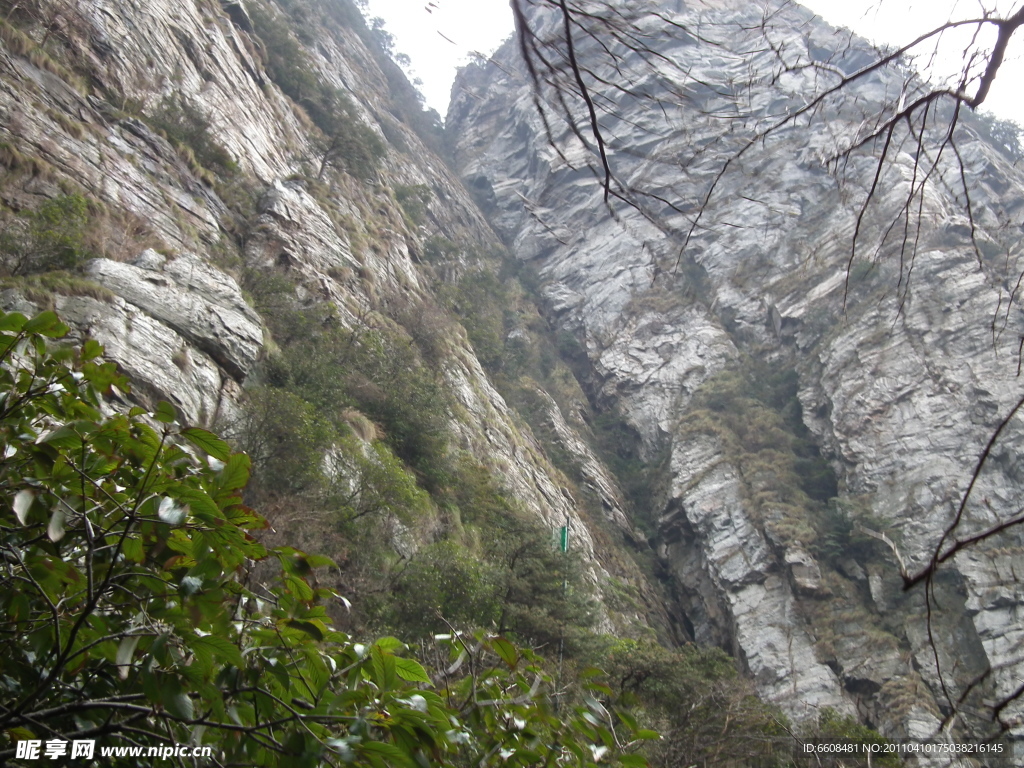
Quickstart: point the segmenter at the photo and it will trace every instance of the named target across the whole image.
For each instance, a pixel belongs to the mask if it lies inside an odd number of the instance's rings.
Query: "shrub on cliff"
[[[85,197],[76,194],[58,196],[17,216],[8,216],[0,220],[0,273],[17,276],[54,270],[68,270],[90,256],[86,242],[89,223],[89,204]]]
[[[791,765],[790,758],[794,743],[787,731],[784,717],[778,710],[756,698],[751,683],[737,674],[734,662],[726,653],[717,648],[692,645],[670,651],[649,641],[619,640],[611,647],[602,661],[618,694],[639,708],[648,720],[664,730],[664,738],[647,750],[655,766],[706,765],[733,765],[772,766]]]

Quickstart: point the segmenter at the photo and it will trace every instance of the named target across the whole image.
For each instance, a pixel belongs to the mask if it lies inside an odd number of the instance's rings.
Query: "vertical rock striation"
[[[18,5],[0,37],[0,200],[12,216],[34,210],[44,201],[72,194],[89,202],[95,257],[46,296],[31,279],[7,278],[1,295],[4,308],[30,312],[52,305],[72,325],[75,338],[96,337],[132,379],[134,400],[147,405],[169,399],[189,424],[222,425],[237,413],[274,343],[246,293],[282,281],[300,305],[330,307],[331,321],[353,329],[427,326],[434,317],[439,369],[454,402],[449,417],[454,451],[465,451],[487,466],[515,502],[555,529],[567,520],[598,591],[609,577],[585,512],[528,427],[496,390],[441,295],[449,278],[457,280],[476,254],[500,248],[497,237],[457,177],[433,149],[414,91],[375,43],[352,2],[313,4],[321,21],[300,29],[291,3],[146,0],[36,0]],[[586,444],[561,424],[610,506],[608,518],[632,535],[621,509],[621,493]],[[312,97],[298,103],[287,95],[287,77],[303,78],[304,95],[318,89],[340,123],[326,133]],[[433,262],[425,255],[437,241],[452,245]],[[420,195],[420,208],[411,214],[400,193]],[[649,617],[635,614],[623,620],[645,628]],[[432,535],[427,531],[408,536],[415,543]]]
[[[603,203],[604,173],[581,105],[575,134],[550,89],[542,90],[539,113],[530,76],[513,45],[459,75],[447,123],[457,138],[457,167],[516,256],[537,269],[550,321],[579,338],[590,360],[589,393],[597,405],[620,412],[642,438],[648,459],[668,451],[664,494],[650,514],[659,517],[658,551],[670,570],[694,637],[728,646],[742,659],[764,693],[801,719],[827,706],[858,714],[894,737],[934,733],[953,701],[987,670],[972,702],[999,700],[1016,690],[1022,667],[1020,556],[1024,551],[1019,528],[956,558],[935,581],[932,650],[921,590],[903,593],[896,555],[856,526],[885,531],[911,573],[924,566],[954,517],[984,444],[1019,397],[1016,350],[1024,319],[1010,297],[1018,270],[1024,176],[1000,148],[982,138],[982,123],[965,119],[956,137],[971,200],[970,219],[956,165],[942,166],[921,190],[918,160],[906,143],[889,154],[862,226],[857,220],[881,157],[881,141],[837,167],[826,162],[888,101],[919,85],[907,71],[883,69],[748,147],[746,137],[797,110],[823,88],[815,61],[849,74],[873,60],[868,44],[840,34],[796,5],[731,3],[636,3],[592,4],[609,25],[628,23],[631,35],[577,36],[577,53],[595,98],[619,196]],[[1003,432],[968,501],[963,535],[1018,516],[1023,477],[1016,466],[1022,431],[1013,423]],[[804,435],[817,446],[791,465],[806,470],[820,451],[835,479],[828,492],[779,468],[780,444],[759,444],[752,430],[728,416],[742,406],[748,422],[774,408],[791,435]],[[558,13],[541,9],[531,21],[540,40],[561,35]],[[793,400],[773,402],[773,377],[795,371]],[[549,49],[555,80],[569,71],[556,49]],[[741,396],[723,394],[739,374],[746,383]],[[780,67],[781,52],[804,66]]]

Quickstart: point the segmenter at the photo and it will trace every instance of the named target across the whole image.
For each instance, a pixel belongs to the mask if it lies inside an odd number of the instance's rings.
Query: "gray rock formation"
[[[745,137],[796,110],[823,87],[813,66],[780,71],[778,50],[802,63],[824,58],[848,73],[871,61],[871,48],[843,36],[798,7],[733,3],[623,3],[614,10],[654,53],[642,57],[613,36],[603,46],[582,33],[576,43],[597,103],[620,197],[603,204],[603,172],[593,144],[576,138],[550,91],[545,91],[546,124],[535,107],[530,79],[514,45],[499,51],[496,66],[473,64],[458,79],[447,123],[457,137],[457,166],[518,258],[537,269],[551,322],[579,337],[589,355],[591,398],[623,415],[641,437],[649,457],[669,450],[668,489],[653,514],[660,519],[659,553],[671,570],[695,637],[733,648],[766,694],[800,719],[826,705],[866,717],[894,737],[933,732],[948,709],[939,676],[955,698],[986,668],[986,701],[1014,692],[1024,667],[1020,620],[1024,588],[1012,567],[1024,551],[1019,528],[954,560],[936,590],[937,651],[925,640],[923,596],[901,593],[897,560],[885,546],[829,554],[825,506],[783,499],[765,484],[766,449],[738,443],[708,400],[728,370],[796,370],[801,418],[837,477],[839,492],[831,507],[847,525],[884,528],[911,572],[923,566],[952,520],[985,442],[1019,396],[1016,355],[1024,318],[1009,298],[1021,259],[1019,232],[1024,175],[967,124],[957,134],[973,205],[974,243],[954,165],[940,167],[924,191],[915,186],[915,157],[906,147],[889,154],[848,275],[857,216],[878,164],[880,146],[866,148],[838,170],[824,162],[863,129],[865,117],[915,83],[905,71],[879,70],[845,94],[744,150]],[[962,536],[1018,515],[1023,483],[1014,462],[1023,440],[1019,427],[1010,425],[972,492]],[[532,22],[541,38],[560,35],[557,13],[538,11]],[[581,101],[576,116],[582,137],[591,139]],[[900,218],[910,199],[921,216]],[[751,44],[764,33],[774,47]]]
[[[237,284],[233,279],[188,253],[169,260],[152,250],[146,250],[130,265],[103,259],[92,260],[84,266],[85,274],[146,313],[155,320],[169,327],[216,361],[232,376],[241,381],[250,371],[262,348],[263,340],[259,317],[244,300]]]
[[[255,4],[36,0],[50,26],[29,28],[35,56],[0,47],[0,201],[15,212],[70,192],[89,199],[102,242],[82,271],[44,297],[33,281],[10,277],[0,293],[2,307],[27,311],[51,304],[72,325],[75,338],[95,337],[132,378],[137,402],[172,401],[190,423],[230,421],[272,345],[241,287],[279,279],[302,306],[330,306],[332,321],[354,329],[446,322],[436,364],[453,400],[448,416],[456,447],[484,463],[520,504],[554,529],[567,521],[598,593],[610,594],[613,577],[641,597],[635,607],[604,610],[600,629],[625,633],[673,627],[734,652],[765,694],[797,718],[813,718],[824,706],[856,715],[893,737],[931,737],[948,710],[941,684],[956,698],[985,670],[976,701],[996,700],[1019,686],[1024,631],[1019,532],[958,556],[935,581],[932,647],[920,593],[904,594],[893,551],[854,526],[885,532],[910,570],[921,567],[950,523],[981,448],[1019,395],[1017,345],[1024,319],[1008,298],[1016,277],[1024,182],[1018,169],[967,125],[957,141],[971,187],[975,240],[950,169],[914,198],[915,158],[904,146],[889,158],[858,254],[847,276],[857,213],[878,158],[866,151],[838,170],[823,161],[863,124],[864,109],[903,92],[905,74],[880,70],[850,98],[822,106],[820,130],[796,123],[736,158],[701,207],[726,158],[743,146],[743,134],[799,103],[817,87],[813,68],[792,68],[761,89],[744,88],[752,73],[773,73],[774,54],[760,45],[762,8],[738,1],[615,4],[657,48],[663,67],[612,46],[618,70],[588,41],[579,50],[603,79],[631,84],[602,94],[602,118],[617,176],[633,204],[604,205],[597,158],[549,108],[550,139],[514,48],[462,73],[448,120],[462,182],[404,120],[386,69],[352,26],[334,22],[307,33],[302,49],[317,76],[351,103],[347,115],[384,145],[371,174],[322,174],[325,137],[268,76],[266,53],[254,36]],[[570,397],[525,379],[517,384],[538,404],[532,428],[501,395],[451,313],[447,293],[501,238],[540,282],[545,322],[584,350],[588,404],[574,379]],[[1024,439],[1014,424],[1001,437],[971,496],[964,531],[978,531],[1018,513],[1024,478],[1016,462]],[[639,454],[651,467],[652,508],[634,509],[593,446],[587,416],[616,412],[639,438]],[[786,6],[770,17],[775,48],[853,71],[871,56],[798,8]],[[173,104],[194,111],[221,170],[205,169],[193,150],[159,125]],[[646,549],[641,521],[656,529],[652,540],[678,602],[658,605],[659,591],[615,546]],[[909,196],[921,210],[912,263],[885,234]],[[429,534],[408,527],[395,534],[395,546],[408,556]],[[425,192],[418,211],[405,209],[398,190]],[[574,467],[575,481],[555,467],[553,446]],[[556,18],[537,19],[540,34],[554,33]],[[259,6],[283,20],[283,3]],[[964,735],[985,724],[967,717]]]
[[[264,324],[238,286],[282,277],[305,306],[331,306],[334,319],[350,328],[395,327],[399,315],[412,327],[419,307],[437,307],[443,280],[465,271],[470,251],[496,249],[498,239],[459,180],[406,122],[380,58],[343,15],[356,7],[332,9],[322,30],[304,30],[300,46],[310,71],[346,105],[346,114],[382,142],[371,178],[322,171],[325,136],[267,74],[267,50],[256,34],[253,14],[258,12],[285,28],[290,24],[285,4],[106,0],[36,0],[22,22],[28,47],[46,40],[48,49],[19,52],[0,46],[0,140],[3,144],[0,201],[14,211],[34,210],[42,200],[73,193],[89,201],[100,243],[72,281],[43,298],[33,282],[10,278],[1,295],[3,308],[31,312],[52,305],[73,327],[72,339],[96,338],[133,381],[132,400],[151,407],[162,398],[176,404],[187,423],[230,425],[268,350]],[[486,376],[465,334],[452,322],[439,366],[456,405],[450,416],[454,450],[467,451],[486,464],[518,503],[554,528],[569,520],[574,545],[586,559],[590,579],[600,592],[609,577],[583,510],[525,422],[508,406]],[[608,505],[607,516],[632,536],[622,509],[622,493],[579,436],[561,422],[560,429]],[[417,222],[395,201],[398,188],[426,193]],[[427,264],[423,257],[431,239],[460,244],[444,263]],[[431,532],[410,530],[394,542],[405,555],[429,539]],[[646,625],[649,616],[604,614],[604,627]],[[174,132],[183,118],[192,131],[190,144]],[[641,575],[633,574],[649,597],[655,593]],[[203,168],[203,149],[218,167]],[[89,83],[71,74],[71,68],[90,77]]]
[[[212,358],[172,328],[156,319],[138,306],[116,295],[105,300],[86,296],[54,296],[54,308],[73,331],[71,339],[78,342],[91,337],[104,345],[106,357],[117,362],[132,382],[132,399],[152,409],[162,399],[175,405],[185,423],[209,425],[232,416],[241,396],[240,386]],[[8,289],[1,294],[4,308],[32,315],[43,308],[14,290]]]

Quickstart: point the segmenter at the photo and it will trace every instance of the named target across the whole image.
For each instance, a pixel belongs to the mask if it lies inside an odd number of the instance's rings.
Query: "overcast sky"
[[[466,63],[474,52],[490,54],[512,33],[514,25],[508,0],[369,0],[369,15],[384,18],[387,30],[396,40],[396,50],[411,56],[413,75],[424,81],[420,88],[429,105],[438,111],[443,118],[447,110],[451,87],[457,67]]]
[[[474,52],[489,54],[513,32],[513,21],[507,0],[369,0],[369,15],[384,17],[387,29],[396,39],[396,50],[411,56],[413,75],[422,80],[421,90],[430,106],[445,116],[455,69],[468,61]],[[838,26],[847,26],[878,42],[899,45],[944,22],[954,13],[958,19],[980,14],[980,0],[815,0],[804,0],[803,4]],[[1024,80],[1024,40],[1015,40],[1008,52],[1007,61],[986,103],[988,109],[1024,125],[1024,99],[1020,98],[1021,84]],[[964,43],[948,38],[945,44],[951,66],[959,64]],[[986,7],[996,7],[1006,15],[1024,0],[985,0]],[[1017,36],[1024,37],[1024,29]]]

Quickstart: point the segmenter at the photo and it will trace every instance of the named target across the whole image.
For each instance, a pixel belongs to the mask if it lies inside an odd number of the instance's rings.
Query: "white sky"
[[[369,0],[369,17],[380,16],[386,21],[385,29],[395,37],[397,51],[408,55],[412,60],[412,74],[424,81],[420,88],[428,105],[437,110],[443,119],[446,113],[456,68],[469,61],[474,51],[488,56],[513,32],[514,24],[508,0]]]
[[[489,54],[513,31],[513,21],[507,0],[369,0],[369,16],[384,17],[387,29],[396,39],[396,50],[411,56],[413,75],[424,81],[421,88],[428,105],[445,115],[456,68],[468,61],[474,52]],[[982,1],[976,0],[803,0],[803,4],[837,26],[847,26],[880,43],[903,44],[949,19],[952,13],[959,19],[981,14]],[[1020,98],[1021,84],[1024,80],[1024,39],[1012,42],[1004,66],[985,104],[985,108],[1024,125],[1024,99]],[[942,58],[960,66],[964,42],[947,37]],[[1007,15],[1024,0],[984,0],[986,7],[994,7]],[[1016,36],[1024,38],[1023,29]]]

